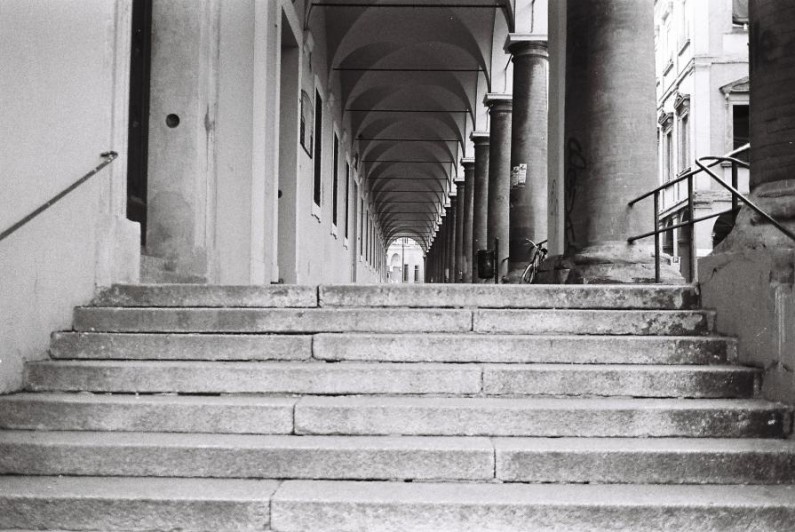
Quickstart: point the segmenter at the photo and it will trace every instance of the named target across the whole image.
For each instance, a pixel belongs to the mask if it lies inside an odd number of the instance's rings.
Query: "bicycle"
[[[529,284],[533,283],[542,263],[548,254],[548,249],[542,246],[549,240],[545,240],[537,244],[530,239],[526,239],[526,244],[531,248],[530,255],[530,260],[521,277],[521,282],[525,284]]]

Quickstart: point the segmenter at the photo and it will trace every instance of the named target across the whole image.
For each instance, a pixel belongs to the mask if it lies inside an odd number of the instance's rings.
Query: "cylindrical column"
[[[450,232],[449,228],[450,224],[450,211],[449,207],[445,207],[445,215],[442,226],[443,246],[443,252],[441,262],[441,282],[446,283],[448,282],[449,274],[449,264]]]
[[[651,201],[629,208],[628,201],[656,187],[657,182],[655,120],[656,111],[653,0],[580,0],[568,2],[566,97],[565,101],[566,253],[570,258],[568,283],[654,282],[654,248],[650,239],[629,246],[627,237],[651,229]],[[672,267],[663,273],[667,280],[682,280]]]
[[[548,56],[546,36],[541,37],[526,35],[510,34],[505,49],[512,54],[514,66],[513,77],[513,104],[511,146],[511,162],[509,271],[513,273],[521,272],[530,260],[530,249],[526,244],[527,239],[537,242],[547,239],[547,153],[548,97],[547,80]]]
[[[510,170],[511,144],[512,102],[509,94],[487,94],[483,102],[489,108],[490,122],[490,141],[487,228],[487,240],[489,248],[493,248],[497,239],[499,239],[499,256],[495,257],[499,280],[507,275],[508,269],[507,259],[509,255]]]
[[[473,132],[470,137],[474,144],[475,157],[474,180],[473,235],[472,253],[473,259],[473,281],[477,283],[488,281],[480,279],[477,270],[477,262],[474,258],[477,251],[488,249],[489,245],[487,241],[488,188],[489,164],[489,132]]]
[[[455,180],[456,188],[456,194],[455,233],[455,273],[453,282],[457,283],[462,282],[464,266],[464,257],[463,253],[464,245],[464,223],[466,203],[466,188],[464,175]]]
[[[473,262],[474,258],[473,243],[474,190],[475,186],[474,182],[475,158],[466,158],[461,161],[464,171],[464,176],[465,180],[464,191],[464,208],[463,225],[462,248],[461,254],[463,261],[463,283],[473,283]]]
[[[456,279],[456,229],[457,207],[457,197],[454,192],[450,194],[450,206],[448,210],[447,223],[449,248],[448,246],[448,258],[447,263],[448,273],[447,282],[454,283]]]
[[[795,231],[795,96],[792,90],[795,79],[795,5],[769,0],[756,0],[749,3],[750,32],[750,110],[751,161],[750,184],[751,198],[761,209],[790,230]],[[795,244],[792,240],[745,206],[740,212],[734,229],[721,245],[722,249],[738,247],[793,248]]]

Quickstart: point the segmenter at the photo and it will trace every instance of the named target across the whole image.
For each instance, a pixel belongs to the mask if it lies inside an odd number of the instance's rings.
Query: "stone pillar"
[[[449,225],[450,216],[449,207],[446,207],[441,229],[442,245],[442,251],[440,264],[441,274],[441,282],[445,283],[448,282],[449,246],[450,242]]]
[[[511,153],[510,149],[512,122],[512,100],[511,95],[490,93],[484,99],[484,104],[489,107],[490,121],[490,127],[487,232],[487,238],[488,248],[494,248],[496,239],[499,239],[499,249],[496,261],[499,280],[507,275],[508,269],[507,259],[509,255],[510,170],[510,161]]]
[[[450,206],[448,210],[447,222],[448,240],[448,250],[447,267],[448,271],[447,282],[452,283],[456,282],[456,230],[457,208],[457,197],[454,192],[451,192],[450,197]]]
[[[653,238],[631,245],[627,243],[627,237],[650,230],[654,225],[651,200],[629,208],[627,202],[657,186],[655,122],[656,97],[655,93],[653,0],[579,0],[568,3],[565,121],[566,211],[566,257],[562,267],[569,272],[565,279],[568,283],[633,283],[654,281]],[[663,269],[666,281],[682,281],[680,275],[671,267]]]
[[[546,36],[510,34],[504,48],[512,54],[514,66],[513,79],[513,104],[511,146],[511,158],[509,278],[519,276],[530,259],[530,249],[526,244],[527,238],[539,243],[547,238],[547,181],[548,73],[548,56]]]
[[[463,261],[463,283],[473,283],[473,263],[474,259],[473,240],[474,193],[475,183],[474,184],[475,158],[465,158],[460,162],[464,169],[464,204],[462,244],[462,250],[461,254]]]
[[[477,271],[477,262],[475,256],[477,251],[490,248],[487,241],[488,188],[489,164],[489,132],[473,132],[470,137],[474,144],[475,150],[475,162],[474,175],[473,240],[472,248],[473,264],[473,282],[489,282],[479,278]]]
[[[453,282],[459,283],[463,281],[463,274],[465,258],[463,253],[464,247],[464,223],[466,203],[466,192],[465,177],[461,176],[455,180],[456,188],[455,236],[455,274]]]
[[[733,230],[711,255],[700,259],[698,265],[703,304],[718,311],[716,324],[718,331],[738,338],[740,363],[763,368],[762,393],[768,399],[795,403],[795,301],[795,241],[747,207],[742,207]],[[749,4],[750,29],[750,121],[751,147],[750,200],[791,232],[795,232],[795,95],[792,88],[795,81],[795,5],[774,0],[751,0]]]

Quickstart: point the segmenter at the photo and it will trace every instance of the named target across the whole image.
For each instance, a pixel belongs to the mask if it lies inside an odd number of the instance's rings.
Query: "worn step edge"
[[[377,397],[305,397],[298,402],[295,409],[295,432],[299,434],[359,434],[464,435],[561,437],[759,437],[782,438],[790,434],[792,423],[792,410],[787,406],[758,400],[740,399],[637,399],[615,398],[443,398]]]
[[[790,530],[795,519],[795,486],[694,486],[618,485],[609,486],[567,485],[497,485],[308,481],[285,481],[272,499],[272,527],[278,531],[321,530],[333,522],[336,530],[479,530],[494,531],[525,530],[541,531],[650,530],[692,530],[695,522],[700,531],[735,531],[762,530],[774,532]]]
[[[689,309],[697,307],[699,300],[698,291],[694,286],[628,285],[617,286],[601,285],[491,285],[487,284],[449,285],[423,284],[417,285],[320,285],[319,290],[319,306],[337,307],[360,306],[387,307],[427,307],[531,308],[634,308],[657,309]]]
[[[165,476],[184,477],[346,479],[479,480],[489,481],[494,479],[494,447],[488,438],[296,436],[257,436],[198,434],[0,431],[0,474],[119,476]]]
[[[165,333],[159,334],[135,333],[57,332],[53,334],[49,352],[51,357],[59,359],[118,359],[141,360],[299,360],[312,358],[312,335],[197,334]]]
[[[754,394],[760,374],[760,370],[736,366],[565,364],[466,364],[367,362],[202,362],[180,361],[80,361],[33,361],[26,365],[26,387],[33,391],[76,391],[130,393],[239,393],[331,395],[356,394],[392,395],[401,394],[512,395],[540,395],[668,397],[749,397]]]
[[[318,290],[316,286],[296,285],[277,285],[259,286],[237,285],[154,284],[122,285],[118,284],[99,292],[91,302],[91,306],[104,307],[212,307],[310,308],[318,306]]]
[[[269,526],[271,498],[279,482],[262,480],[65,477],[24,477],[0,476],[0,529],[141,530],[260,530]]]
[[[514,363],[549,362],[643,364],[717,364],[737,362],[737,341],[732,338],[704,336],[629,336],[581,335],[461,334],[429,333],[421,335],[350,333],[320,333],[313,337],[313,357],[326,360],[371,360],[409,362],[507,362]]]

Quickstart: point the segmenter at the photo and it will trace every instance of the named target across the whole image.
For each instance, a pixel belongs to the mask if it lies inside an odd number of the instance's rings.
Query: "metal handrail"
[[[99,154],[103,161],[98,165],[71,185],[53,197],[45,203],[2,232],[0,235],[0,242],[8,237],[43,212],[98,173],[112,162],[118,157],[118,152],[110,151]]]
[[[693,169],[670,181],[630,201],[628,205],[631,207],[640,200],[653,196],[654,204],[654,230],[628,238],[629,244],[652,235],[655,239],[655,281],[660,282],[661,273],[660,260],[660,234],[679,227],[692,226],[698,222],[736,211],[739,207],[739,200],[743,201],[787,233],[780,225],[754,205],[738,191],[738,166],[749,168],[749,164],[734,157],[736,155],[750,149],[750,143],[735,149],[720,157],[709,156],[699,158],[695,162],[699,169]],[[693,177],[701,172],[705,172],[712,178],[730,191],[732,200],[732,209],[697,218],[695,216]],[[689,220],[675,225],[663,228],[659,228],[659,192],[686,180],[688,184],[688,192],[687,199]],[[732,186],[727,185],[722,179],[709,169],[723,162],[730,162],[732,167]],[[691,235],[691,242],[690,279],[694,280],[696,276],[696,255],[694,241]],[[710,160],[710,164],[703,163]]]

